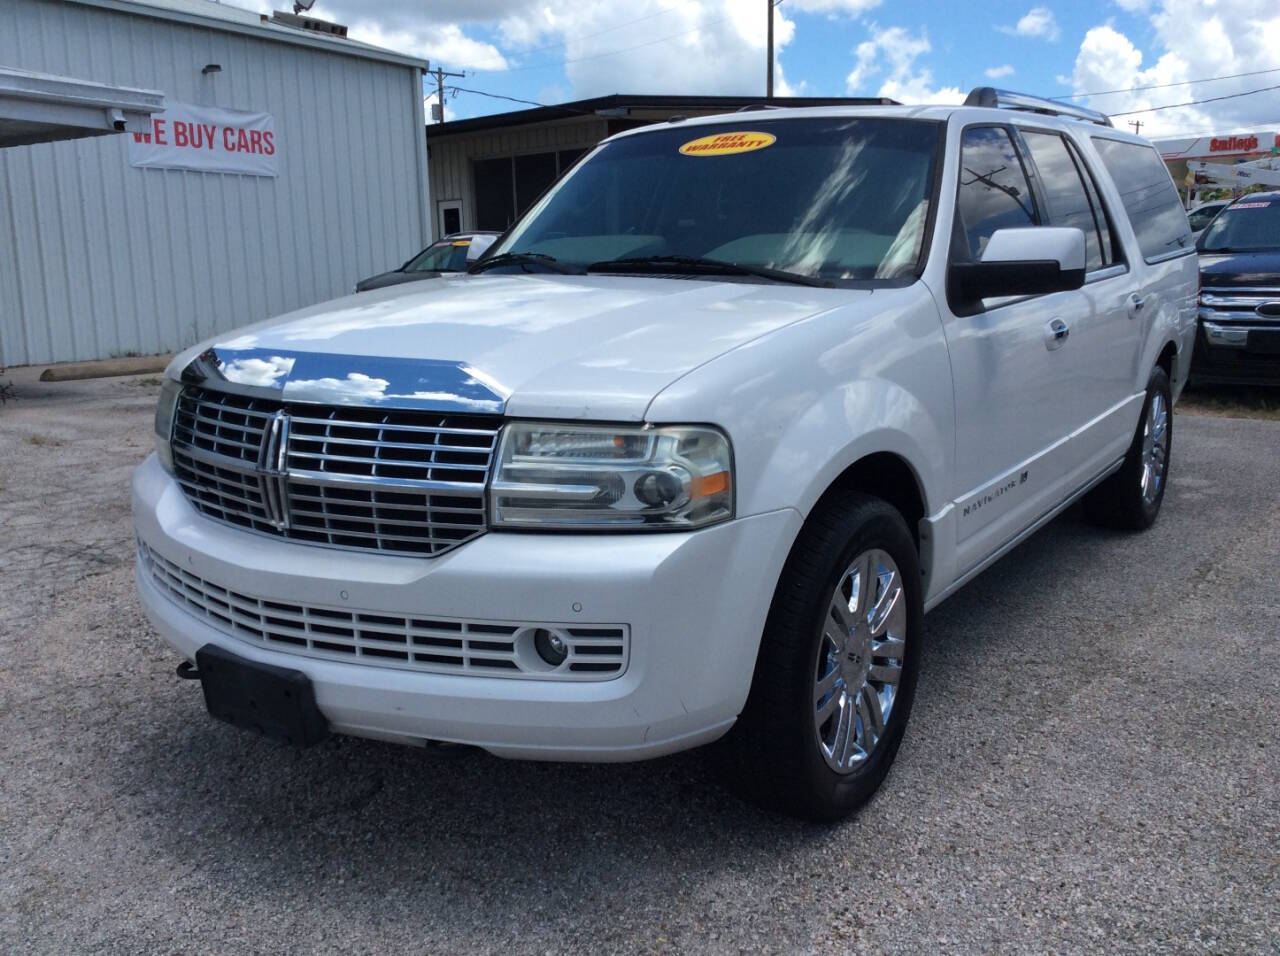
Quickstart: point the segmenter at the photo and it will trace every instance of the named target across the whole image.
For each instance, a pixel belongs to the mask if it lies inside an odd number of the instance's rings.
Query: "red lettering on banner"
[[[174,121],[173,126],[174,145],[178,147],[186,147],[190,145],[187,132],[187,124],[181,121]]]
[[[223,146],[226,151],[231,152],[235,151],[232,134],[233,130],[225,126],[222,131],[222,136]]]
[[[1234,136],[1210,139],[1209,147],[1211,152],[1249,152],[1258,150],[1258,139],[1256,135],[1250,136]]]
[[[273,139],[273,133],[270,131],[263,131],[264,150],[264,154],[269,156],[274,155],[275,149]],[[1280,145],[1280,136],[1277,136],[1277,145]]]
[[[198,124],[203,135],[203,139],[202,143],[197,143],[208,149],[212,149],[214,145],[214,133],[216,129],[215,125]]]
[[[153,121],[153,130],[154,142],[158,145],[169,145],[165,139],[165,126],[166,120],[158,118]]]
[[[248,138],[245,130],[239,129],[237,130],[236,147],[237,151],[244,152],[249,152]]]
[[[261,132],[257,130],[251,130],[249,133],[249,141],[252,152],[260,154],[262,152],[261,137]]]

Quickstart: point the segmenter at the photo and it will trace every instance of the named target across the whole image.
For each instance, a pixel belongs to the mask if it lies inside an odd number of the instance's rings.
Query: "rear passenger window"
[[[1149,146],[1094,136],[1093,141],[1109,174],[1115,183],[1137,238],[1142,255],[1149,262],[1192,249],[1193,243],[1188,221],[1166,166],[1155,149]]]
[[[1000,127],[975,127],[965,130],[962,143],[960,178],[957,202],[956,231],[953,241],[952,258],[958,261],[976,261],[980,259],[987,242],[997,229],[1035,225],[1037,220],[1034,202],[1023,167],[1007,131]]]
[[[1086,242],[1086,271],[1095,271],[1107,265],[1098,218],[1076,164],[1061,135],[1023,130],[1023,136],[1040,177],[1047,207],[1047,220],[1050,225],[1079,228],[1084,233]]]

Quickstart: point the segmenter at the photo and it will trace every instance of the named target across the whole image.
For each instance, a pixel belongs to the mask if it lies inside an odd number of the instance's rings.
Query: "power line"
[[[1170,104],[1142,109],[1113,113],[1108,115],[1115,116],[1134,115],[1168,109],[1185,107],[1232,99],[1274,90],[1280,90],[1280,85],[1274,85],[1268,87],[1237,93],[1174,104]]]
[[[538,107],[562,110],[566,112],[587,115],[595,115],[593,111],[580,110],[560,105],[547,104],[536,101],[455,86],[449,86],[446,91],[466,93],[528,105]]]
[[[1280,67],[1263,70],[1170,83],[1094,92],[1065,95],[1051,98],[1056,100],[1073,99],[1113,94],[1135,92],[1159,89],[1259,75],[1276,72],[1280,72]]]

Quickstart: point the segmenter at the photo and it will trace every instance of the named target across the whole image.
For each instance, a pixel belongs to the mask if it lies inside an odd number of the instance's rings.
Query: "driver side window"
[[[979,261],[988,241],[997,229],[1036,225],[1038,220],[1034,199],[1020,159],[1008,132],[1003,127],[970,127],[963,132],[955,224],[951,254],[952,261]]]

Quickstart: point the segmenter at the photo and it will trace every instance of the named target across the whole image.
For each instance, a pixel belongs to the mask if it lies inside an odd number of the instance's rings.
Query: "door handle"
[[[1055,318],[1048,323],[1046,327],[1045,341],[1046,347],[1050,350],[1056,350],[1066,343],[1069,334],[1069,327],[1063,320]]]
[[[1148,301],[1146,297],[1141,296],[1136,292],[1130,294],[1128,301],[1130,318],[1137,317],[1141,312]]]

